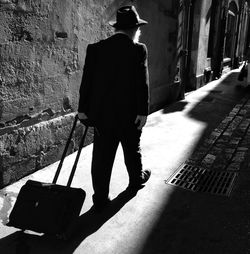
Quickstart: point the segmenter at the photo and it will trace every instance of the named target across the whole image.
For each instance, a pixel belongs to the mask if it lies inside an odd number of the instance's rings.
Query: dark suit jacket
[[[149,84],[147,58],[147,49],[145,45],[141,43],[135,43],[125,34],[118,33],[110,37],[97,43],[88,45],[87,50],[82,80],[80,90],[80,95],[78,112],[84,112],[95,125],[121,125],[134,122],[137,115],[148,115],[149,105]]]

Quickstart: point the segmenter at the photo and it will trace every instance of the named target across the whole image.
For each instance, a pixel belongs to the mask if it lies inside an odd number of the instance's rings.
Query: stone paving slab
[[[245,170],[249,164],[250,160],[250,114],[250,96],[246,95],[231,111],[212,132],[209,137],[207,137],[202,145],[194,151],[187,163],[189,163],[211,169],[218,170],[225,170],[236,171]]]

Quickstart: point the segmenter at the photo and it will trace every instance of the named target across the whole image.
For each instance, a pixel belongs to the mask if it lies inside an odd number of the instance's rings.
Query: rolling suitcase
[[[81,139],[75,161],[66,186],[56,184],[59,175],[74,131],[78,120],[76,115],[73,126],[68,139],[52,183],[46,183],[30,180],[27,181],[25,185],[21,188],[14,206],[9,217],[8,226],[12,226],[24,230],[31,230],[39,233],[56,234],[62,234],[79,215],[86,195],[85,191],[79,188],[74,188],[70,187],[77,165],[84,142],[88,130],[87,126]]]

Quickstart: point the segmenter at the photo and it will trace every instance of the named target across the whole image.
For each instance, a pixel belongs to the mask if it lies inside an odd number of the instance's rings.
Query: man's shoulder
[[[141,42],[135,42],[135,45],[138,47],[144,47],[145,49],[146,46],[147,45]]]
[[[138,51],[139,51],[143,54],[147,54],[147,47],[144,43],[138,42],[136,42],[135,45]]]
[[[135,44],[137,48],[141,49],[142,50],[147,50],[147,48],[146,44],[140,42],[136,42]]]
[[[104,40],[100,40],[100,41],[88,44],[88,48],[93,49],[98,47],[102,44]]]
[[[90,49],[90,51],[98,51],[106,47],[110,47],[108,46],[112,44],[109,43],[109,38],[100,40],[99,41],[94,43],[88,44],[88,49]]]

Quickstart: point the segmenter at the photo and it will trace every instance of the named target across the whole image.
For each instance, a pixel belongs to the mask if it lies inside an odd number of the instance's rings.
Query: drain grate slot
[[[229,196],[231,192],[237,176],[238,176],[238,172],[227,171],[229,172],[223,171],[215,171],[213,170],[186,164],[183,164],[171,178],[166,182],[171,185],[172,185],[195,192],[200,192],[213,194],[218,195]]]

